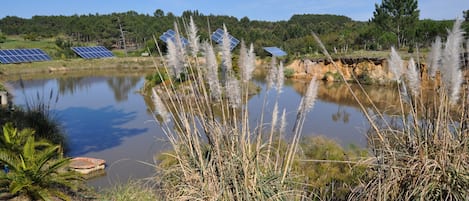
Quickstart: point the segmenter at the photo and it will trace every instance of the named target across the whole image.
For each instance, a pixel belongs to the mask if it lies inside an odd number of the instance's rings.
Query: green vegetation
[[[366,166],[358,162],[369,156],[366,150],[352,145],[346,149],[342,148],[336,141],[320,136],[315,138],[310,136],[302,139],[300,143],[300,147],[295,165],[292,171],[302,176],[300,181],[305,184],[305,188],[306,194],[311,195],[312,200],[346,200],[352,191],[352,187],[357,186],[366,179]]]
[[[373,14],[372,22],[376,24],[385,33],[392,33],[392,35],[387,35],[390,39],[388,42],[396,41],[399,48],[405,45],[405,41],[411,38],[410,36],[414,35],[413,33],[418,21],[419,17],[418,3],[417,0],[383,0],[381,5],[375,4],[375,10]],[[393,38],[398,39],[393,41]]]
[[[4,43],[6,41],[6,37],[0,30],[0,43]]]
[[[56,120],[54,115],[51,110],[53,106],[58,100],[58,95],[54,96],[53,90],[51,90],[48,97],[41,97],[38,93],[37,99],[32,99],[28,100],[25,108],[18,107],[14,107],[14,111],[6,107],[0,107],[0,125],[4,125],[8,122],[12,122],[16,128],[23,129],[31,128],[35,131],[37,139],[41,139],[46,140],[56,145],[60,145],[67,152],[67,142],[64,134],[59,122]]]
[[[434,42],[430,55],[429,72],[439,71],[438,79],[434,79],[435,74],[429,74],[427,87],[430,92],[423,93],[419,69],[411,57],[406,68],[404,62],[393,48],[389,60],[390,70],[393,74],[400,92],[402,110],[399,115],[390,119],[375,107],[372,111],[362,106],[362,110],[369,120],[371,127],[368,133],[370,150],[373,156],[364,164],[368,166],[367,174],[371,178],[362,185],[356,187],[349,198],[353,200],[465,200],[469,195],[467,189],[469,185],[469,172],[468,165],[469,153],[467,149],[469,116],[467,89],[461,89],[464,79],[461,67],[460,48],[464,42],[461,27],[462,22],[457,20],[449,33],[445,47],[441,49],[441,43]],[[328,55],[326,49],[324,54]]]
[[[157,50],[153,36],[159,36],[168,29],[173,29],[175,19],[187,21],[191,15],[195,23],[200,27],[211,27],[212,31],[224,25],[231,27],[230,33],[240,39],[254,44],[255,50],[260,57],[269,56],[261,47],[266,46],[277,46],[289,53],[289,58],[298,55],[314,55],[321,51],[310,32],[316,32],[325,45],[335,54],[348,54],[354,51],[365,50],[385,50],[397,44],[400,48],[408,48],[417,46],[421,48],[430,47],[432,38],[438,35],[444,38],[447,34],[446,29],[452,26],[452,21],[418,20],[419,14],[416,0],[399,1],[387,0],[376,6],[373,19],[369,22],[354,21],[346,16],[305,14],[292,16],[289,20],[274,22],[251,20],[246,17],[239,19],[234,17],[218,15],[205,15],[197,11],[184,11],[180,17],[157,9],[153,16],[141,14],[131,11],[123,13],[78,15],[68,16],[34,16],[30,19],[26,19],[10,16],[0,19],[0,25],[4,35],[8,36],[5,42],[0,44],[2,48],[19,48],[30,47],[45,48],[43,40],[53,44],[44,50],[55,58],[73,58],[73,54],[69,53],[68,45],[92,45],[99,44],[115,50],[124,49],[119,28],[121,24],[126,34],[126,48],[130,55],[137,56],[148,50],[156,55]],[[211,31],[203,29],[200,33],[201,41],[209,39]],[[163,52],[167,49],[166,44],[158,41]],[[463,28],[469,32],[469,22],[464,22]],[[59,45],[55,45],[56,39]],[[459,14],[455,13],[455,17]]]
[[[222,71],[218,72],[218,64],[210,45],[203,44],[207,63],[183,63],[194,60],[184,58],[177,62],[168,59],[168,72],[189,71],[193,68],[205,72],[191,75],[187,81],[178,86],[174,85],[175,74],[154,89],[153,94],[155,120],[163,126],[173,150],[159,156],[158,173],[155,179],[159,186],[158,191],[166,199],[190,198],[195,199],[239,200],[275,200],[309,198],[313,200],[404,200],[408,199],[417,200],[463,200],[469,196],[466,190],[469,186],[468,151],[468,97],[459,95],[463,81],[459,53],[463,40],[460,21],[456,21],[453,29],[449,34],[445,48],[431,48],[441,53],[435,56],[433,65],[440,65],[445,67],[433,67],[441,71],[438,79],[428,78],[433,96],[429,98],[422,91],[420,73],[413,59],[409,60],[408,67],[393,48],[388,62],[400,91],[402,112],[398,116],[386,117],[370,100],[371,108],[361,107],[370,124],[369,137],[369,151],[354,149],[344,150],[335,143],[321,138],[307,139],[301,138],[300,133],[305,114],[312,105],[307,99],[315,96],[313,90],[309,89],[301,103],[291,138],[287,139],[283,123],[279,120],[277,103],[272,108],[263,104],[262,108],[272,111],[271,122],[265,122],[266,114],[261,114],[256,130],[251,130],[247,120],[250,115],[245,105],[239,105],[247,95],[242,93],[250,62],[240,62],[239,82],[235,79],[230,66],[228,51],[222,51]],[[267,77],[268,91],[272,86],[280,96],[284,65],[277,65],[274,59]],[[251,52],[241,48],[240,61],[249,60]],[[339,78],[345,79],[324,47],[324,53],[336,68]],[[167,58],[178,58],[170,54],[178,51],[169,51]],[[218,80],[219,72],[224,79]],[[225,83],[220,89],[219,82]],[[320,39],[314,35],[321,46]],[[223,112],[214,114],[215,110]],[[351,86],[345,83],[352,92]]]
[[[129,182],[103,193],[103,199],[120,200],[192,199],[197,200],[344,200],[461,200],[469,198],[469,166],[468,135],[469,115],[467,89],[461,89],[463,79],[460,67],[460,52],[463,41],[462,29],[469,30],[468,22],[469,10],[464,12],[467,22],[455,21],[453,30],[447,33],[446,29],[454,23],[450,21],[418,20],[417,1],[410,0],[402,1],[384,0],[376,9],[372,23],[355,22],[345,16],[323,15],[296,15],[287,21],[275,22],[252,21],[247,18],[238,19],[226,16],[210,16],[210,25],[217,28],[226,25],[232,28],[230,33],[253,43],[257,48],[246,49],[244,45],[239,46],[239,58],[233,59],[226,41],[219,53],[208,43],[198,43],[209,37],[208,31],[201,31],[200,39],[194,22],[208,28],[207,17],[197,11],[184,11],[182,18],[194,17],[188,25],[190,48],[185,50],[180,44],[169,44],[163,47],[167,54],[161,67],[155,62],[156,72],[147,78],[152,94],[152,111],[156,122],[162,126],[172,149],[158,157],[156,175],[151,186],[138,182]],[[261,46],[280,46],[288,52],[304,55],[318,55],[321,50],[335,66],[337,73],[327,72],[336,80],[344,79],[327,50],[333,51],[335,55],[344,55],[353,50],[382,50],[397,44],[410,53],[421,47],[438,46],[431,49],[442,52],[428,54],[430,68],[441,73],[426,78],[431,97],[422,92],[420,71],[410,57],[407,67],[393,48],[388,63],[400,92],[402,110],[398,116],[387,117],[369,101],[372,107],[367,108],[357,99],[370,124],[368,152],[354,147],[345,150],[332,141],[321,138],[301,138],[302,130],[307,114],[313,107],[318,85],[313,79],[297,110],[293,132],[285,131],[286,110],[279,116],[278,99],[282,92],[283,78],[291,76],[291,69],[285,69],[273,59],[267,78],[268,86],[265,90],[276,95],[276,99],[263,102],[257,126],[250,125],[250,113],[247,106],[249,85],[256,55],[265,56]],[[2,109],[0,119],[3,130],[0,152],[0,162],[10,168],[10,173],[0,173],[0,190],[13,196],[24,196],[35,199],[69,198],[78,189],[79,177],[63,169],[70,159],[62,157],[62,146],[65,141],[58,125],[48,113],[53,95],[52,91],[48,100],[39,99],[37,103],[30,103],[26,108],[13,111]],[[74,44],[97,43],[110,47],[120,48],[119,35],[115,25],[121,23],[129,35],[128,45],[134,47],[136,54],[147,48],[154,53],[163,54],[153,47],[157,43],[148,39],[174,26],[173,21],[178,19],[171,13],[156,10],[154,16],[142,15],[132,11],[107,15],[67,16],[35,16],[31,19],[7,17],[0,20],[0,25],[7,36],[1,46],[21,48],[23,44],[48,47],[55,57],[73,58],[68,48]],[[439,35],[448,40],[444,49],[430,40]],[[365,73],[355,81],[362,84],[372,82]],[[205,62],[198,62],[199,55],[204,55]],[[132,65],[136,61],[128,61],[125,65]],[[311,30],[319,35],[311,35]]]
[[[79,176],[74,172],[70,172],[65,169],[70,159],[64,158],[60,146],[53,145],[45,141],[36,141],[34,134],[34,130],[26,129],[19,131],[10,123],[3,125],[3,134],[0,138],[0,163],[8,169],[8,172],[0,171],[0,192],[7,192],[13,197],[21,196],[36,200],[50,200],[54,198],[60,198],[66,200],[71,200],[69,193],[77,191],[81,180]]]
[[[122,184],[118,184],[112,187],[101,192],[100,193],[99,200],[126,201],[135,200],[142,201],[149,201],[162,200],[157,197],[155,190],[155,186],[150,185],[149,183],[145,183],[142,181],[135,180],[131,180]]]
[[[294,73],[294,69],[290,68],[285,68],[284,70],[284,74],[286,78],[292,78],[295,72]]]
[[[304,98],[298,112],[297,127],[293,133],[294,139],[290,144],[277,143],[276,136],[283,140],[285,136],[285,111],[282,118],[279,118],[279,107],[274,107],[271,122],[263,122],[269,118],[263,113],[257,130],[249,126],[249,111],[245,103],[250,95],[247,89],[255,66],[255,56],[253,47],[248,50],[245,45],[241,45],[238,62],[239,73],[234,72],[229,42],[223,45],[220,53],[222,62],[218,63],[217,54],[209,43],[202,44],[200,49],[181,57],[179,52],[183,46],[170,44],[167,57],[167,64],[165,70],[168,74],[168,82],[164,82],[152,90],[155,121],[161,124],[173,150],[160,156],[155,180],[158,187],[158,193],[166,200],[190,199],[241,200],[274,200],[299,199],[302,195],[301,186],[294,181],[297,176],[291,171],[301,135],[301,126],[304,122],[306,114],[313,106],[317,90],[317,82],[311,81],[309,95]],[[283,66],[273,61],[269,75],[269,79],[276,88],[276,93],[280,93],[284,81]],[[199,51],[204,53],[206,63],[198,63],[195,57]],[[181,72],[188,72],[187,81],[176,83]],[[191,34],[190,40],[194,48],[198,40],[196,32]],[[195,27],[192,20],[188,27]],[[157,68],[158,74],[162,76],[161,69]],[[223,66],[221,72],[218,71],[219,65]]]

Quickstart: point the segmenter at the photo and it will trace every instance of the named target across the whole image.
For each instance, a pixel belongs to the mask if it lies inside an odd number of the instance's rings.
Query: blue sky
[[[166,12],[171,12],[179,17],[184,10],[197,10],[204,14],[227,15],[234,16],[240,18],[246,16],[253,20],[265,20],[270,21],[287,20],[294,14],[334,14],[347,16],[355,20],[366,21],[371,18],[374,10],[374,4],[382,2],[379,0],[293,0],[289,1],[285,0],[1,0],[0,5],[0,18],[7,16],[17,16],[25,18],[29,18],[35,15],[56,15],[93,14],[97,13],[104,14],[108,14],[114,12],[125,12],[131,10],[141,13],[152,15],[156,9],[160,9]],[[437,20],[446,19],[454,19],[458,17],[462,18],[462,10],[469,10],[469,0],[419,0],[419,8],[421,11],[420,19],[433,19]]]

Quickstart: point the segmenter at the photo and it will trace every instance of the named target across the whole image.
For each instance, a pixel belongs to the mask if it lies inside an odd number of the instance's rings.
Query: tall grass
[[[240,73],[235,72],[232,67],[232,56],[227,29],[224,25],[225,33],[222,44],[214,48],[209,42],[202,42],[201,51],[196,53],[194,42],[198,42],[197,30],[191,19],[188,32],[191,44],[187,50],[182,44],[168,45],[167,60],[161,66],[157,65],[156,69],[160,75],[182,67],[189,77],[185,82],[178,82],[175,74],[152,91],[155,108],[155,120],[161,125],[173,150],[159,157],[158,174],[155,180],[159,181],[159,189],[164,198],[170,200],[275,200],[300,199],[303,195],[300,185],[295,183],[295,176],[291,170],[298,146],[307,112],[313,107],[317,91],[317,82],[313,79],[310,84],[307,95],[301,100],[294,129],[291,134],[292,140],[282,148],[277,141],[285,136],[285,111],[278,107],[278,98],[273,103],[265,101],[262,111],[258,125],[250,125],[250,112],[247,104],[249,97],[249,84],[255,63],[255,55],[252,44],[247,48],[243,44],[240,49]],[[276,91],[280,95],[283,77],[272,73],[269,77],[275,77]],[[272,64],[270,72],[283,72],[283,65]],[[267,117],[264,110],[273,106],[276,108],[271,117]],[[280,123],[278,123],[278,111],[283,111]],[[198,54],[202,54],[205,58],[204,62],[199,61]],[[181,54],[177,50],[192,51]],[[219,51],[221,56],[216,58]],[[264,121],[271,118],[271,122]]]
[[[462,52],[463,33],[460,28],[461,20],[456,20],[453,29],[449,31],[446,43],[442,50],[438,37],[433,45],[429,60],[429,81],[424,88],[420,85],[422,77],[418,76],[420,74],[412,58],[408,63],[407,67],[393,48],[388,63],[400,90],[402,109],[399,116],[387,117],[373,106],[371,110],[363,107],[361,108],[370,122],[371,128],[368,133],[370,150],[374,157],[362,162],[369,167],[368,176],[370,180],[364,182],[356,188],[349,198],[351,200],[467,200],[469,196],[469,157],[468,104],[467,89],[461,89],[463,81],[460,56]],[[432,79],[435,75],[438,79]],[[323,50],[328,55],[327,50]]]

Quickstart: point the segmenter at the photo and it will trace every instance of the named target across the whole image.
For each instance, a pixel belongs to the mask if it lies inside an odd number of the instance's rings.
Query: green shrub
[[[3,128],[3,135],[0,136],[0,164],[4,165],[9,168],[9,172],[0,171],[0,192],[7,192],[13,197],[23,196],[35,200],[51,200],[57,198],[65,200],[71,200],[70,193],[77,192],[82,180],[78,173],[66,170],[71,158],[64,158],[61,147],[53,145],[46,141],[42,140],[36,140],[34,136],[34,130],[26,129],[18,131],[11,123],[7,123]]]
[[[284,76],[287,78],[291,78],[293,77],[295,72],[294,69],[290,68],[285,68],[284,71]]]
[[[363,177],[366,173],[366,165],[359,165],[359,161],[368,156],[367,151],[352,145],[347,149],[343,149],[336,141],[320,136],[310,136],[302,139],[300,145],[300,150],[297,164],[293,169],[299,175],[304,175],[302,182],[307,183],[307,195],[312,195],[311,199],[328,200],[346,200],[353,188],[359,185]]]
[[[136,200],[141,201],[150,201],[161,200],[157,196],[155,190],[156,188],[148,183],[144,183],[143,181],[139,180],[131,180],[123,184],[119,184],[115,185],[108,189],[107,189],[100,193],[100,200],[124,201]]]

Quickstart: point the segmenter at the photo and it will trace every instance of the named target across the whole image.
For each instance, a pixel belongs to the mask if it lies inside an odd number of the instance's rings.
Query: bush
[[[285,68],[284,70],[284,74],[286,78],[291,78],[293,77],[295,72],[294,73],[294,69],[290,68]]]
[[[347,197],[351,194],[353,187],[358,186],[366,173],[366,166],[358,162],[368,155],[367,150],[351,145],[347,150],[342,148],[338,143],[333,140],[320,136],[309,136],[301,140],[300,147],[299,158],[294,169],[297,174],[304,175],[302,182],[308,184],[306,189],[307,195],[311,195],[311,199],[328,200],[347,200]]]
[[[67,139],[59,121],[56,119],[55,115],[51,110],[54,103],[56,103],[52,101],[58,101],[58,97],[53,97],[53,92],[52,89],[48,100],[45,100],[45,98],[38,95],[36,100],[31,99],[26,103],[26,107],[24,108],[13,106],[14,109],[12,111],[10,108],[0,107],[0,125],[3,125],[8,122],[12,122],[18,129],[32,128],[31,129],[35,130],[35,136],[39,139],[44,139],[56,145],[60,145],[64,149],[64,153],[68,151]]]
[[[100,200],[125,201],[135,200],[142,201],[150,201],[161,200],[157,196],[155,191],[155,187],[147,183],[143,183],[143,181],[131,180],[126,183],[114,185],[112,188],[107,189],[100,193]]]

